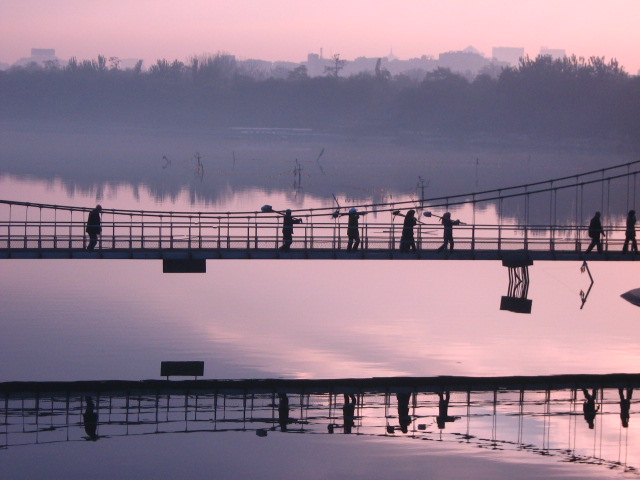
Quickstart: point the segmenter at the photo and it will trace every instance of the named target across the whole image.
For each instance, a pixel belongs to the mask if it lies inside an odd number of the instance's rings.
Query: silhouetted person
[[[348,215],[348,225],[347,229],[348,241],[347,252],[357,251],[358,247],[360,243],[359,226],[359,217],[366,215],[367,212],[357,212],[357,208],[350,208]]]
[[[286,394],[279,393],[278,417],[280,427],[283,432],[287,431],[290,421],[289,414],[290,410],[289,405],[289,400]]]
[[[292,217],[292,213],[290,209],[287,209],[284,214],[282,231],[283,237],[283,244],[280,248],[280,250],[286,252],[290,251],[290,247],[293,242],[293,225],[296,224],[302,223],[302,219],[298,218]]]
[[[635,227],[636,221],[635,210],[629,210],[626,222],[625,241],[623,247],[623,252],[628,252],[629,243],[631,243],[632,250],[634,253],[638,253],[638,249],[636,240],[636,236]]]
[[[355,423],[355,410],[357,402],[356,398],[354,394],[344,394],[343,416],[344,428],[344,434],[350,434]]]
[[[449,250],[452,252],[454,248],[453,231],[453,226],[462,223],[458,220],[452,221],[450,212],[446,212],[442,217],[441,221],[443,225],[444,229],[444,242],[441,247],[438,248],[438,252],[444,251],[449,244]]]
[[[623,429],[624,428],[628,428],[630,416],[630,411],[633,388],[626,388],[626,399],[624,389],[619,388],[620,406],[620,416]]]
[[[415,252],[416,250],[416,246],[414,238],[414,227],[418,221],[415,217],[415,210],[411,209],[407,213],[404,220],[401,239],[400,244],[400,252],[406,253],[411,250]]]
[[[453,422],[460,417],[448,416],[448,409],[450,397],[450,393],[451,392],[447,391],[443,393],[442,392],[438,393],[439,399],[438,412],[438,416],[436,417],[436,421],[439,429],[444,429],[447,422]]]
[[[398,403],[398,417],[400,428],[403,433],[408,433],[408,427],[411,423],[411,417],[409,413],[409,402],[411,397],[411,393],[397,393],[396,396]]]
[[[98,438],[97,433],[98,415],[95,411],[95,405],[91,397],[87,396],[85,398],[86,404],[86,408],[83,414],[83,423],[84,429],[90,440],[97,440]]]
[[[590,244],[586,251],[587,254],[596,246],[598,253],[602,253],[603,249],[601,240],[601,236],[605,236],[605,233],[600,220],[601,214],[598,210],[594,216],[591,220],[588,229],[588,236],[592,239]]]
[[[102,230],[100,214],[102,210],[101,205],[97,205],[89,214],[86,226],[86,233],[89,235],[90,241],[87,247],[87,251],[93,251],[98,241],[98,235],[100,235]]]
[[[585,400],[583,404],[583,411],[584,417],[587,422],[590,429],[594,429],[594,424],[597,413],[599,409],[596,405],[597,389],[592,389],[591,395],[586,389],[582,389]]]

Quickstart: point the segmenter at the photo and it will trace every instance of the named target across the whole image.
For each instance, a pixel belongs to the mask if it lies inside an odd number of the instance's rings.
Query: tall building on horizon
[[[493,47],[492,52],[492,58],[497,61],[504,62],[508,63],[511,66],[516,66],[519,62],[520,58],[524,57],[524,48],[520,47]]]
[[[564,49],[552,49],[545,46],[544,46],[540,48],[540,55],[543,56],[549,56],[553,58],[554,59],[562,58],[566,56],[566,53]]]

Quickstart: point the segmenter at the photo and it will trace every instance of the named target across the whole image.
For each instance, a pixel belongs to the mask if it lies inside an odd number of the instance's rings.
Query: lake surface
[[[583,306],[580,294],[591,285],[579,262],[536,262],[530,269],[529,299],[533,300],[532,314],[524,315],[498,309],[508,287],[508,271],[497,262],[306,261],[244,260],[207,261],[207,274],[163,274],[160,261],[100,260],[2,260],[0,266],[2,301],[0,348],[0,381],[57,381],[158,378],[162,360],[204,360],[206,379],[277,378],[305,379],[456,375],[478,376],[634,373],[640,372],[639,311],[619,295],[640,285],[639,263],[588,263],[595,282]],[[53,471],[61,478],[207,477],[217,472],[221,478],[274,477],[336,478],[377,478],[419,474],[431,478],[496,478],[614,478],[636,474],[597,465],[572,464],[521,450],[485,450],[454,442],[421,442],[405,436],[290,435],[276,431],[265,440],[247,432],[228,432],[223,435],[200,432],[187,435],[177,433],[19,446],[0,449],[0,475],[4,478],[50,478]],[[28,165],[27,146],[19,142],[3,148],[4,172],[0,170],[0,197],[5,199],[92,207],[96,202],[111,208],[199,211],[255,210],[264,204],[302,208],[334,205],[331,188],[293,189],[291,170],[283,166],[283,186],[261,187],[259,178],[241,186],[230,181],[223,189],[219,174],[213,191],[203,187],[209,177],[195,179],[189,163],[174,176],[166,190],[155,179],[163,171],[159,156],[151,179],[127,182],[117,177],[88,183],[70,173],[45,180],[47,166],[27,172],[6,160],[24,155]],[[630,427],[621,431],[613,409],[604,433],[614,446],[607,458],[616,461],[620,445],[638,445],[637,399],[633,399]],[[416,174],[407,190],[369,191],[355,195],[361,201],[415,199]],[[343,206],[354,198],[347,190],[334,190]],[[592,441],[593,430],[579,432],[584,445]],[[640,464],[635,450],[625,458],[628,465]],[[460,188],[474,184],[473,173],[460,182]],[[555,166],[542,179],[550,179],[563,168]],[[495,219],[495,211],[483,210],[487,222]],[[313,161],[319,148],[304,149]],[[609,392],[609,401],[614,405],[616,392]],[[466,172],[473,172],[473,163],[465,163]]]

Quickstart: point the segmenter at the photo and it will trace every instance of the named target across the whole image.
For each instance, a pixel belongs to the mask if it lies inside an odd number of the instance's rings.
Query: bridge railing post
[[[72,250],[73,244],[73,223],[74,225],[73,219],[73,215],[74,211],[72,209],[71,212],[68,231],[68,248]],[[84,244],[83,247],[84,249]]]
[[[38,248],[41,249],[42,247],[42,208],[40,205],[39,209],[39,213],[38,232]]]
[[[365,221],[364,223],[363,230],[364,230],[363,235],[364,245],[364,249],[367,250],[369,249],[369,241],[368,222]]]
[[[500,251],[502,250],[501,246],[502,240],[502,226],[500,223],[498,226],[498,241],[497,250]]]
[[[170,213],[169,219],[170,227],[169,225],[170,235],[169,241],[170,243],[170,249],[174,249],[174,230],[173,213]]]
[[[471,251],[475,253],[475,244],[476,232],[476,228],[475,221],[472,226],[472,230],[471,247]]]
[[[27,239],[28,219],[28,207],[29,209],[28,205],[25,210],[24,232],[23,241],[23,248],[27,249]]]
[[[246,217],[247,222],[246,227],[246,249],[249,250],[251,245],[251,234],[250,229],[251,231],[251,227],[250,220],[251,222],[251,217]]]
[[[133,216],[134,215],[130,214],[129,233],[129,249],[133,249]]]
[[[217,239],[216,248],[219,249],[221,248],[221,229],[222,231],[221,217],[217,217],[218,224],[217,233]]]
[[[254,248],[257,249],[258,249],[259,242],[258,241],[258,229],[257,212],[255,212],[254,215]]]
[[[56,249],[57,247],[57,209],[58,208],[54,209],[53,234],[53,248]]]
[[[310,248],[313,249],[314,247],[314,223],[313,210],[310,210],[311,219],[310,226]]]
[[[580,232],[581,234],[581,229],[579,225],[575,225],[573,229],[573,233],[575,244],[575,252],[578,253],[581,251],[581,240]]]

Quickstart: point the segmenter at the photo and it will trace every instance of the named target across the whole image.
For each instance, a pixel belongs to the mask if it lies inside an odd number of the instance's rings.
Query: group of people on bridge
[[[593,250],[594,246],[599,254],[603,252],[602,239],[606,234],[601,222],[601,212],[596,211],[590,222],[588,229],[588,235],[591,241],[585,253],[589,253]],[[625,240],[622,251],[626,254],[629,250],[629,245],[634,253],[638,253],[635,228],[636,220],[635,210],[630,210],[627,215],[625,233]]]
[[[410,208],[405,215],[398,210],[393,212],[393,216],[398,215],[404,217],[401,237],[399,247],[400,252],[407,253],[417,251],[414,235],[414,228],[419,221],[416,217],[416,210]],[[354,206],[346,213],[336,213],[333,217],[348,216],[347,231],[348,242],[347,247],[347,252],[354,252],[358,250],[360,243],[360,232],[359,219],[369,212],[359,212]],[[102,231],[101,218],[102,206],[98,205],[89,213],[85,230],[90,240],[86,248],[89,252],[94,250]],[[588,235],[591,241],[585,253],[589,253],[596,247],[598,254],[603,252],[602,238],[607,235],[601,223],[601,214],[598,210],[591,219],[588,229]],[[301,218],[293,217],[291,209],[287,209],[283,212],[275,212],[283,215],[282,234],[283,243],[278,250],[285,252],[289,252],[293,241],[293,235],[294,225],[304,222]],[[453,226],[464,224],[459,220],[452,220],[450,212],[446,212],[440,217],[443,228],[443,244],[436,250],[440,253],[447,250],[452,253],[454,249]],[[635,228],[636,222],[635,210],[629,210],[626,221],[625,239],[622,251],[626,254],[630,247],[632,252],[638,253]],[[429,212],[424,212],[428,217],[433,215]]]

